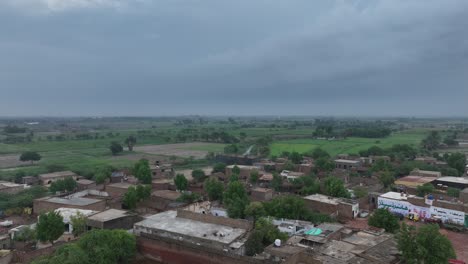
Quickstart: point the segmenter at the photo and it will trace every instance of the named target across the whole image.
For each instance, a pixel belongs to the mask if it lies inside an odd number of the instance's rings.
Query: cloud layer
[[[10,0],[0,6],[0,23],[7,26],[0,36],[0,88],[5,96],[0,97],[0,113],[7,115],[49,114],[60,115],[249,114],[360,115],[466,115],[468,55],[468,2],[464,0],[379,0],[375,1],[351,0],[322,1],[290,0],[271,1],[181,0],[130,1],[126,0]]]

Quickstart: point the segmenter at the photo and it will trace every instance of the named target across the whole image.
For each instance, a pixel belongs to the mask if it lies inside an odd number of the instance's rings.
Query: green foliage
[[[40,241],[53,243],[56,240],[64,233],[64,227],[63,218],[58,212],[52,211],[47,213],[42,213],[39,217],[36,229],[37,233],[37,237]]]
[[[53,255],[40,258],[33,261],[32,264],[90,264],[94,263],[89,258],[85,251],[79,247],[75,244],[68,244],[59,248]]]
[[[309,155],[314,159],[316,160],[322,158],[330,158],[330,154],[326,151],[320,148],[315,148],[312,152],[307,154],[308,155]]]
[[[59,192],[70,192],[75,190],[77,186],[77,182],[71,177],[65,177],[67,178],[57,180],[51,183],[51,184],[49,188],[50,192],[54,193]]]
[[[460,193],[460,190],[456,188],[449,187],[447,190],[447,195],[451,196],[452,197],[458,198]]]
[[[31,161],[31,163],[32,165],[34,161],[39,161],[41,159],[41,155],[36,152],[30,151],[26,151],[28,152],[23,152],[20,156],[19,160],[22,161]]]
[[[95,170],[94,177],[97,184],[101,184],[105,182],[105,180],[109,178],[111,176],[112,172],[112,168],[107,166],[106,167],[102,167]]]
[[[302,154],[301,154],[297,152],[292,152],[289,157],[290,160],[295,164],[299,164],[301,163],[303,158]]]
[[[127,146],[129,151],[133,151],[133,148],[137,141],[136,137],[134,135],[130,135],[125,139],[125,143]]]
[[[70,217],[70,221],[73,228],[72,233],[75,237],[77,237],[81,235],[87,231],[87,227],[86,218],[82,213],[79,212],[75,215]]]
[[[193,170],[191,174],[192,174],[193,179],[194,179],[198,182],[202,182],[205,178],[206,177],[205,172],[201,169],[197,169]]]
[[[231,144],[224,147],[224,153],[227,154],[237,154],[239,152],[239,148],[238,148],[237,144]]]
[[[384,228],[386,232],[394,233],[395,232],[399,229],[399,225],[398,218],[391,213],[387,210],[382,208],[375,210],[373,214],[369,217],[368,221],[368,225],[380,228]]]
[[[185,191],[187,189],[188,185],[188,181],[184,175],[182,174],[177,174],[174,179],[174,182],[176,186],[177,190],[181,191]]]
[[[262,203],[260,202],[252,202],[245,208],[245,212],[244,213],[246,217],[250,217],[254,219],[254,221],[255,221],[261,217],[262,217],[266,216],[266,212]]]
[[[220,172],[225,173],[226,164],[224,163],[216,163],[213,167],[212,173]]]
[[[402,253],[402,259],[409,264],[429,264],[448,263],[449,258],[450,259],[456,258],[455,252],[451,243],[450,240],[439,232],[439,226],[434,224],[425,225],[416,230],[413,226],[408,226],[403,222],[398,238],[398,248]]]
[[[314,176],[301,176],[301,177],[292,181],[293,184],[299,188],[301,188],[299,192],[300,192],[301,195],[308,195],[315,194],[320,192],[320,184]]]
[[[16,194],[0,193],[0,210],[4,210],[16,208],[24,208],[33,206],[33,200],[44,196],[47,194],[47,190],[41,186],[34,186],[30,188],[22,191]]]
[[[207,194],[210,201],[218,200],[222,200],[223,196],[224,187],[222,183],[218,180],[214,178],[209,178],[205,180],[204,185],[204,189]]]
[[[238,181],[233,181],[235,182],[230,182],[224,194],[223,198],[223,202],[227,209],[229,217],[234,218],[244,218],[244,212],[246,207],[249,203],[249,199],[245,190],[244,186]]]
[[[113,141],[109,147],[109,148],[112,153],[112,155],[117,155],[119,153],[123,152],[123,148],[122,145],[115,141]]]
[[[466,162],[466,158],[465,154],[461,153],[451,153],[447,159],[447,164],[452,168],[456,169],[458,172],[458,174],[454,176],[464,175],[463,174],[465,170]]]
[[[26,242],[31,242],[36,240],[36,230],[33,229],[28,226],[27,226],[15,234],[14,239],[15,241]]]
[[[190,193],[185,192],[181,194],[181,196],[176,200],[180,202],[191,203],[197,202],[202,200],[202,196],[197,193],[192,192]]]
[[[325,179],[324,183],[325,193],[330,196],[336,197],[349,198],[350,196],[349,192],[346,189],[342,180],[338,178],[329,176]]]
[[[315,161],[315,171],[320,172],[320,171],[325,172],[331,172],[335,167],[335,163],[330,158],[322,157]]]
[[[135,165],[133,169],[133,172],[136,178],[137,178],[144,184],[151,184],[152,180],[152,177],[150,168],[148,160],[144,159],[140,159]]]
[[[232,174],[234,174],[239,175],[241,171],[239,167],[236,165],[232,168]]]
[[[259,179],[259,175],[258,171],[254,170],[250,172],[250,174],[249,181],[253,184],[257,183]]]
[[[135,209],[139,199],[138,196],[136,188],[134,186],[130,186],[124,196],[122,201],[125,207],[129,209]]]
[[[303,199],[299,197],[291,195],[287,195],[285,196],[280,196],[276,197],[270,201],[264,203],[264,207],[266,211],[267,215],[279,218],[298,219],[303,219],[303,217],[307,215],[307,211],[305,207],[305,204]]]
[[[417,187],[417,196],[422,197],[423,197],[427,194],[433,193],[435,190],[434,186],[433,185],[429,183],[426,183],[422,185]]]
[[[360,198],[366,197],[368,196],[368,192],[366,188],[359,186],[353,189],[355,197],[359,199]]]
[[[282,187],[283,181],[282,177],[277,173],[275,171],[273,174],[273,178],[271,182],[271,185],[275,191],[280,191]]]
[[[88,232],[77,242],[77,246],[83,250],[94,263],[106,264],[123,263],[130,263],[136,252],[136,241],[135,237],[124,230],[93,230]]]
[[[246,255],[251,256],[260,253],[264,251],[265,247],[273,243],[277,238],[283,241],[286,241],[288,237],[287,234],[280,232],[277,227],[273,225],[270,221],[264,218],[259,218],[256,222],[254,231],[251,234],[245,244],[246,248]]]
[[[441,137],[438,131],[432,131],[422,140],[421,144],[424,149],[429,150],[433,150],[440,146],[441,141]]]
[[[395,179],[392,172],[391,172],[387,170],[386,171],[382,171],[380,172],[378,177],[379,181],[384,187],[384,188],[388,188],[390,186],[394,183]]]
[[[150,185],[140,185],[142,184],[138,185],[137,184],[136,191],[138,201],[142,201],[147,199],[150,198],[151,194],[152,186]]]

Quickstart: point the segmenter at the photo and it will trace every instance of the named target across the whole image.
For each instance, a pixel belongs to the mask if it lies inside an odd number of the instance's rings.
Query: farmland
[[[345,153],[349,154],[352,153],[357,153],[361,150],[367,149],[372,146],[376,145],[382,148],[388,148],[395,144],[401,144],[418,145],[426,133],[424,130],[415,130],[411,131],[407,131],[393,134],[386,138],[377,139],[363,138],[354,138],[352,137],[341,140],[331,140],[309,139],[298,139],[278,141],[271,144],[271,155],[278,155],[285,151],[292,152],[294,151],[303,153],[319,147],[334,155]]]

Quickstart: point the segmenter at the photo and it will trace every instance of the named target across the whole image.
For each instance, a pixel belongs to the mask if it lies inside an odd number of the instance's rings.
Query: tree
[[[295,164],[300,164],[302,161],[303,157],[300,153],[296,152],[292,152],[289,157],[290,160]]]
[[[135,187],[134,186],[130,186],[127,191],[124,195],[122,202],[128,209],[135,209],[138,201],[138,195]]]
[[[87,227],[86,218],[82,213],[79,212],[75,215],[70,217],[71,224],[73,228],[72,233],[76,238],[87,231]]]
[[[95,263],[105,264],[124,263],[131,263],[132,260],[136,252],[136,237],[124,230],[92,230],[82,237],[77,243],[78,246],[86,252],[90,259]]]
[[[256,184],[258,182],[259,178],[259,174],[257,170],[254,170],[250,172],[250,175],[249,180],[252,184]]]
[[[133,151],[133,148],[137,141],[136,137],[132,135],[128,136],[125,140],[125,144],[127,145],[129,151]]]
[[[366,188],[359,186],[358,186],[353,189],[355,197],[359,199],[360,198],[366,197],[368,196],[368,192]]]
[[[63,192],[65,191],[70,192],[75,190],[77,186],[77,182],[71,177],[65,177],[67,178],[57,180],[57,181],[52,182],[49,188],[49,189],[52,193],[59,192]]]
[[[136,178],[137,178],[144,184],[151,184],[152,180],[151,170],[149,164],[148,160],[144,159],[140,159],[135,165],[133,169],[133,173],[134,173]]]
[[[188,182],[184,174],[177,174],[174,179],[174,182],[176,186],[177,190],[181,191],[185,191],[186,190],[188,186]]]
[[[89,258],[86,252],[75,244],[67,244],[57,249],[57,251],[52,255],[39,258],[33,261],[32,264],[90,264],[94,263]]]
[[[280,191],[282,187],[283,181],[282,177],[277,173],[275,171],[273,174],[273,178],[271,182],[271,185],[275,191]]]
[[[317,172],[324,171],[324,172],[328,172],[332,171],[335,167],[335,163],[331,159],[324,157],[320,158],[315,161],[315,169]]]
[[[387,188],[393,184],[395,179],[393,175],[390,171],[387,170],[385,171],[380,172],[380,174],[378,178],[380,182],[384,187],[385,188]]]
[[[185,192],[184,191],[178,199],[177,197],[177,201],[187,203],[191,203],[201,201],[202,199],[201,195],[197,194],[199,193],[190,192],[192,193]]]
[[[246,255],[251,256],[260,253],[264,251],[265,247],[273,243],[277,239],[284,241],[288,238],[287,234],[280,232],[277,227],[273,225],[270,221],[264,218],[260,218],[255,224],[255,228],[249,237],[245,244],[246,250]]]
[[[299,197],[291,195],[286,195],[284,196],[280,196],[276,197],[270,201],[262,203],[268,216],[269,215],[278,218],[296,219],[305,220],[304,218],[309,213],[305,207],[305,203],[303,199]]]
[[[111,143],[111,144],[109,148],[111,150],[112,154],[113,155],[117,155],[119,153],[123,152],[123,148],[122,145],[115,141],[114,141],[112,142]]]
[[[19,160],[24,162],[26,161],[30,161],[32,165],[34,161],[39,161],[41,159],[41,155],[36,152],[30,151],[26,151],[28,152],[23,152],[20,156]]]
[[[142,201],[147,199],[150,198],[151,194],[152,186],[150,185],[141,185],[141,184],[136,187],[136,189],[137,197],[138,201]]]
[[[35,241],[36,239],[36,231],[30,227],[28,226],[27,226],[23,228],[21,230],[14,235],[14,241],[29,242]]]
[[[222,183],[216,179],[214,178],[209,178],[205,180],[204,185],[204,189],[207,194],[210,201],[218,200],[222,200],[223,196],[224,187]]]
[[[451,196],[452,197],[458,198],[460,193],[460,190],[456,188],[449,187],[447,190],[447,195]]]
[[[58,212],[52,211],[47,213],[42,213],[39,217],[36,229],[37,231],[37,237],[40,241],[53,243],[56,240],[64,233],[64,225],[63,218]]]
[[[448,263],[448,260],[456,257],[455,252],[451,243],[450,240],[439,232],[439,226],[434,224],[425,225],[416,230],[414,227],[409,227],[405,224],[403,224],[397,241],[398,243],[398,248],[402,253],[402,257],[406,264],[429,264]]]
[[[438,131],[432,131],[422,140],[421,144],[424,149],[429,150],[433,150],[437,148],[440,145],[441,141],[441,137]]]
[[[213,167],[212,173],[220,172],[225,173],[226,164],[224,163],[216,163]]]
[[[350,197],[349,193],[345,187],[343,182],[340,178],[332,177],[330,176],[325,179],[324,184],[325,189],[325,193],[330,196],[337,197],[349,198]]]
[[[241,170],[240,169],[236,164],[232,169],[232,174],[240,175]]]
[[[392,233],[396,232],[399,228],[400,227],[399,225],[398,218],[391,213],[387,210],[382,208],[375,210],[373,214],[369,217],[368,222],[369,225],[372,226],[385,229],[385,231]]]
[[[224,205],[226,206],[229,217],[234,218],[243,218],[245,209],[249,203],[249,199],[245,190],[244,186],[238,181],[230,182],[224,194],[223,201]]]
[[[244,213],[246,217],[251,217],[255,221],[261,217],[262,217],[266,216],[266,212],[261,202],[252,202],[245,208],[245,212]]]
[[[245,244],[246,254],[248,256],[253,256],[256,254],[263,252],[265,247],[263,245],[263,237],[264,235],[262,231],[260,231],[254,230],[250,235]]]
[[[311,157],[316,160],[320,158],[329,158],[330,156],[330,154],[324,150],[320,148],[315,148],[310,154]]]
[[[194,179],[198,182],[202,182],[206,176],[204,171],[200,169],[196,169],[194,170],[193,170],[191,174],[192,174],[193,179]]]
[[[452,153],[447,159],[447,164],[458,171],[458,174],[455,176],[462,175],[465,171],[466,162],[466,158],[465,154],[461,153]]]
[[[422,185],[417,187],[416,192],[417,192],[417,196],[423,197],[427,194],[433,193],[435,189],[433,185],[430,183],[426,183]]]
[[[238,148],[237,144],[231,144],[224,147],[224,153],[227,154],[237,154],[239,152],[239,148]]]
[[[94,175],[94,178],[97,184],[101,184],[105,182],[105,180],[109,178],[111,176],[112,172],[109,168],[105,167],[97,169]]]

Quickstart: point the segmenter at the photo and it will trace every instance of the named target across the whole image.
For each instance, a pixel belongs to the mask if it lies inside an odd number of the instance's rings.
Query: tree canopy
[[[39,217],[36,229],[37,231],[37,237],[40,241],[53,243],[56,240],[64,233],[64,225],[63,218],[58,212],[52,211],[47,213],[42,213]]]
[[[182,191],[188,190],[187,189],[188,185],[188,181],[184,175],[185,174],[177,174],[174,179],[174,182],[176,186],[177,190]]]
[[[30,151],[26,151],[28,152],[23,152],[20,156],[19,160],[22,161],[30,161],[32,165],[34,161],[38,161],[42,158],[41,155],[36,152]]]
[[[218,200],[222,200],[223,196],[224,187],[222,183],[218,180],[214,178],[209,178],[205,180],[204,185],[204,189],[207,194],[210,201]]]
[[[198,182],[202,182],[205,178],[206,177],[205,172],[201,169],[197,169],[193,170],[191,174],[192,174],[193,179],[194,179]]]
[[[349,192],[346,189],[342,180],[338,178],[329,176],[325,179],[324,183],[325,193],[330,196],[336,197],[349,198],[350,196]]]
[[[77,186],[77,182],[71,177],[65,177],[67,178],[57,180],[51,183],[49,189],[52,193],[59,192],[65,192],[63,191],[69,192],[74,191]]]
[[[234,218],[243,218],[246,206],[249,204],[249,199],[246,192],[244,187],[241,182],[237,181],[233,181],[235,182],[230,182],[224,194],[223,201],[224,205],[226,206],[229,217]]]
[[[111,149],[112,155],[117,155],[119,153],[123,152],[123,148],[121,144],[115,141],[113,141],[109,147],[110,151]]]
[[[138,196],[136,188],[134,186],[130,186],[124,196],[122,201],[126,208],[127,207],[129,209],[135,209],[139,199],[138,200]]]
[[[399,225],[398,218],[386,209],[381,208],[376,210],[375,210],[373,214],[369,217],[368,222],[369,225],[372,226],[385,229],[385,231],[392,233],[396,232],[399,228],[400,227]]]
[[[128,136],[125,140],[125,144],[127,145],[129,151],[133,151],[133,148],[137,141],[136,137],[132,135]]]

